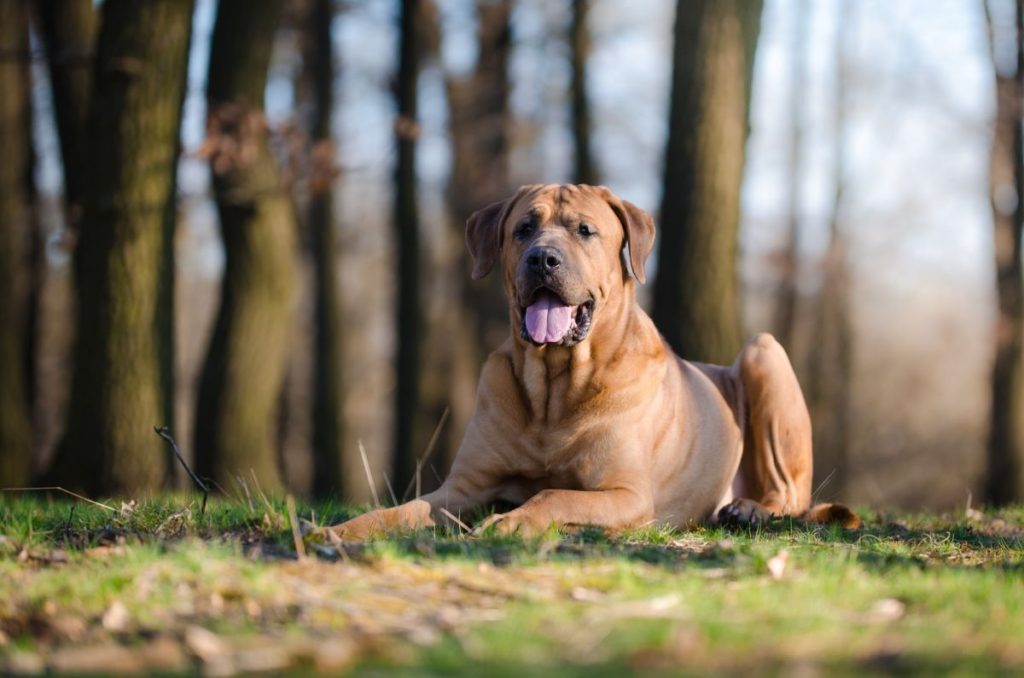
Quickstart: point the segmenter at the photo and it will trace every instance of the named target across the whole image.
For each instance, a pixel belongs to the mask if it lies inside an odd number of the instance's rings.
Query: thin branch
[[[399,503],[396,496],[392,485],[386,473],[382,472],[383,478],[391,499],[393,503],[393,506],[397,506]]]
[[[304,542],[300,533],[299,522],[297,515],[295,500],[291,493],[286,496],[286,504],[291,530],[298,560],[303,561],[307,558]]]
[[[359,439],[358,445],[367,480],[373,499],[375,507],[380,509],[381,505],[378,495],[363,443]]]
[[[408,496],[415,485],[415,498],[421,497],[421,475],[423,466],[427,461],[435,449],[440,434],[450,414],[450,410],[447,406],[441,416],[434,430],[423,455],[417,461],[415,473],[413,478],[403,493],[403,502]]]
[[[204,515],[207,501],[211,488],[196,475],[189,466],[181,454],[178,445],[170,433],[168,427],[163,426],[154,428],[155,433],[170,444],[176,457],[194,483],[196,484],[203,493],[203,500],[201,508],[201,515]]]
[[[441,513],[454,522],[454,523],[467,532],[472,532],[472,528],[471,528],[448,510],[447,508],[442,507],[438,509],[440,513]]]
[[[103,503],[95,501],[76,493],[59,486],[46,486],[44,487],[20,487],[0,488],[0,492],[21,492],[44,491],[57,491],[65,493],[78,499],[105,509],[109,511],[116,512],[115,508]]]

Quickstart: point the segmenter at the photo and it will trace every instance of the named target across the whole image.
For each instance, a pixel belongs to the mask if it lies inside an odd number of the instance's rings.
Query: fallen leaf
[[[766,565],[769,573],[774,580],[779,580],[784,576],[789,554],[787,550],[783,549],[773,557],[768,560]]]
[[[595,603],[604,601],[604,596],[598,591],[579,586],[576,586],[571,589],[569,594],[571,599],[578,601]]]
[[[129,611],[121,601],[115,601],[104,613],[102,617],[101,623],[104,629],[113,633],[121,632],[127,629],[131,618]]]
[[[905,615],[906,607],[904,603],[897,599],[893,598],[884,598],[875,602],[868,614],[869,621],[880,623],[899,620]]]
[[[204,628],[197,626],[188,626],[185,631],[184,636],[185,644],[193,654],[206,664],[217,664],[222,663],[229,653],[230,648],[227,642],[216,634]]]

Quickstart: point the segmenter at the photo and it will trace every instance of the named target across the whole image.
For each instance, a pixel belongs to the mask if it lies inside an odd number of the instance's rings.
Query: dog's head
[[[513,312],[513,329],[525,340],[537,345],[549,344],[571,346],[586,340],[598,310],[614,294],[621,294],[631,274],[642,284],[646,279],[645,262],[652,249],[656,230],[649,214],[603,187],[555,184],[522,186],[512,198],[490,205],[473,214],[467,222],[467,243],[473,258],[473,279],[483,278],[501,261],[505,290]]]

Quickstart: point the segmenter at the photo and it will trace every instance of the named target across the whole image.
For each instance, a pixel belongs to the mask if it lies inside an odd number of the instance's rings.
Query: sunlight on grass
[[[284,499],[211,499],[204,515],[191,495],[161,495],[133,503],[109,502],[117,511],[37,497],[3,498],[0,508],[0,668],[61,668],[87,650],[133,662],[139,670],[248,669],[335,669],[342,666],[375,672],[515,675],[542,668],[568,675],[638,671],[740,671],[808,665],[839,669],[1008,671],[1024,669],[1024,530],[1020,508],[974,516],[882,515],[864,512],[866,528],[855,532],[782,520],[754,532],[706,528],[684,532],[651,525],[613,537],[600,530],[551,531],[536,541],[496,535],[474,537],[432,528],[332,551],[321,545],[321,558],[296,559]],[[299,503],[298,516],[319,525],[334,524],[358,511],[335,503]]]

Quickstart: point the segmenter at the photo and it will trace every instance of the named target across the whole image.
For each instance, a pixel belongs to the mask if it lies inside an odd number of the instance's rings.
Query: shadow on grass
[[[790,518],[778,519],[754,529],[707,527],[686,531],[649,527],[612,537],[597,527],[568,532],[550,531],[544,538],[529,540],[492,534],[474,537],[436,528],[407,533],[364,544],[330,545],[307,538],[307,550],[325,560],[348,559],[363,563],[387,554],[423,560],[460,559],[502,566],[550,561],[568,562],[601,559],[641,562],[675,571],[687,568],[763,568],[766,552],[780,548],[815,549],[845,548],[868,569],[882,571],[898,568],[924,569],[934,566],[969,569],[986,566],[1014,572],[1024,570],[1024,512],[1015,509],[1007,513],[966,517],[907,516],[899,517],[863,512],[865,527],[847,531],[836,525],[814,525]],[[75,550],[125,543],[169,544],[187,538],[241,546],[248,556],[269,559],[293,559],[296,555],[283,498],[212,499],[205,513],[200,514],[194,496],[159,495],[135,504],[110,503],[114,510],[42,498],[0,500],[0,534],[21,543]],[[364,509],[331,502],[300,505],[299,514],[318,525],[333,525],[359,514]]]

